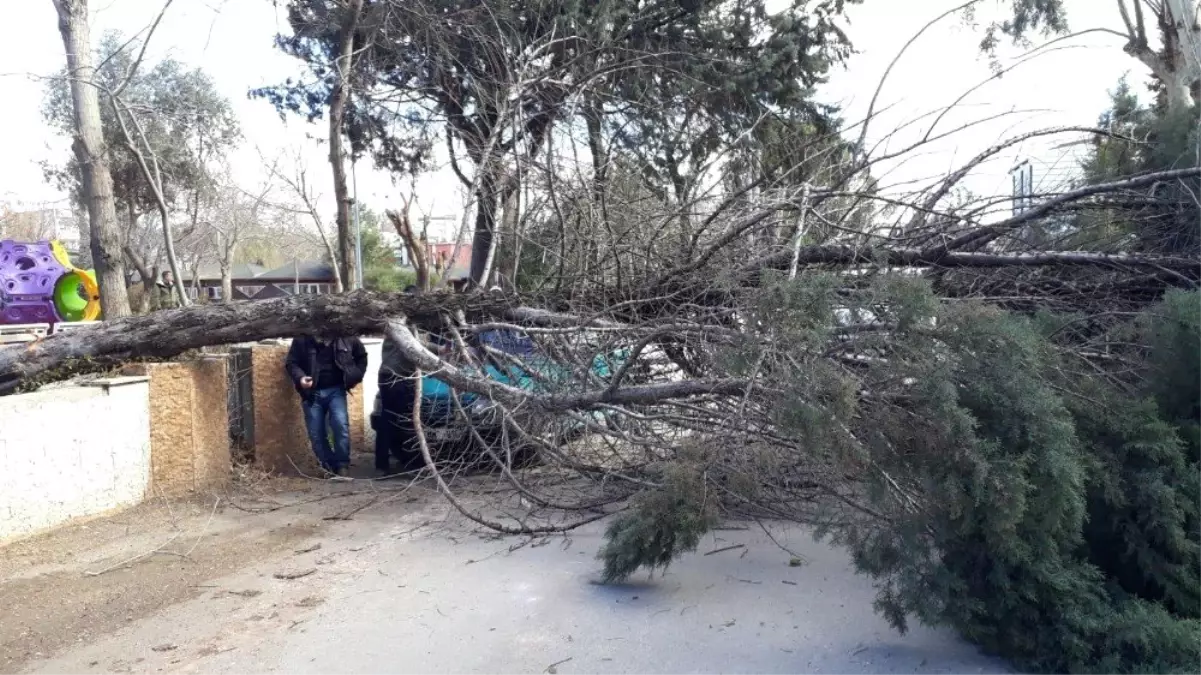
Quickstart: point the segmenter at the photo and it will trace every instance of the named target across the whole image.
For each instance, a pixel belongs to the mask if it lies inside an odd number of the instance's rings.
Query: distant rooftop
[[[262,265],[242,263],[232,265],[231,278],[235,280],[252,279],[266,272],[268,268]],[[202,280],[216,280],[221,278],[220,266],[213,264],[203,264],[199,269],[198,277]]]
[[[315,280],[332,280],[335,276],[334,267],[328,263],[320,261],[292,261],[279,267],[259,274],[253,277],[255,280],[272,281]]]

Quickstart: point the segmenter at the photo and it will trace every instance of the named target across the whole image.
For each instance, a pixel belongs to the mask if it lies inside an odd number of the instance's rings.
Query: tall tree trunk
[[[354,37],[362,7],[362,0],[349,0],[349,13],[339,33],[339,51],[334,64],[334,75],[336,79],[331,93],[330,102],[329,134],[330,150],[329,158],[333,172],[334,187],[337,209],[337,246],[340,264],[337,269],[343,288],[352,288],[356,278],[355,269],[359,262],[355,259],[350,220],[350,199],[345,168],[344,127],[346,108],[350,94],[350,77],[354,47]]]
[[[321,235],[321,241],[331,265],[335,269],[335,274],[333,280],[335,293],[342,293],[346,288],[343,284],[341,275],[339,272],[340,267],[337,255],[334,246],[322,230]]]
[[[112,178],[103,137],[98,91],[92,82],[95,74],[92,58],[87,0],[53,0],[59,19],[59,28],[66,54],[74,112],[75,137],[73,141],[73,150],[82,170],[83,191],[89,214],[91,252],[101,295],[103,312],[106,319],[122,318],[131,315],[131,310],[126,285],[121,235],[116,212]]]
[[[138,271],[142,285],[142,293],[136,313],[145,315],[150,309],[150,302],[154,292],[158,274],[158,267],[147,264],[144,258],[127,243],[124,250],[127,261]]]
[[[479,188],[476,193],[476,219],[472,243],[470,277],[472,284],[478,287],[486,284],[494,255],[495,233],[498,207],[503,196],[497,194],[498,182],[492,170],[486,169],[487,173],[480,177]],[[451,265],[455,264],[452,258]]]
[[[585,111],[593,176],[592,184],[594,201],[602,224],[608,236],[607,248],[613,255],[616,287],[620,290],[623,285],[622,257],[624,238],[617,235],[610,218],[607,204],[609,165],[609,158],[604,146],[603,129],[603,111],[600,103],[594,100],[589,103]]]
[[[180,273],[180,269],[174,247],[174,240],[170,225],[169,216],[163,201],[160,205],[160,215],[165,247],[165,255],[174,280],[174,289],[181,306],[185,307],[191,304],[181,281],[183,277]]]
[[[1201,94],[1201,27],[1198,23],[1198,4],[1193,0],[1164,0],[1155,10],[1155,19],[1163,43],[1159,50],[1153,48],[1148,38],[1145,13],[1140,0],[1136,0],[1129,9],[1124,1],[1117,3],[1129,38],[1124,50],[1147,66],[1162,87],[1162,102],[1168,112],[1174,114],[1187,113]]]

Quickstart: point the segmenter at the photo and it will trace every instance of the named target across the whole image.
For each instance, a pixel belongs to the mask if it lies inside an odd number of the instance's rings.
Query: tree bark
[[[385,294],[359,290],[348,294],[295,296],[252,302],[179,308],[100,324],[88,330],[54,334],[38,342],[36,348],[0,350],[0,393],[8,393],[24,379],[36,376],[64,363],[85,358],[101,362],[139,357],[168,357],[203,346],[312,334],[314,329],[326,329],[341,334],[390,333],[404,353],[436,377],[464,391],[481,393],[497,400],[526,403],[547,411],[589,408],[599,404],[643,404],[707,394],[736,395],[746,390],[746,380],[714,379],[578,391],[537,394],[468,373],[426,351],[408,330],[398,330],[391,317],[404,316],[420,319],[461,312],[465,318],[502,317],[513,322],[536,324],[558,320],[554,314],[516,307],[515,297],[501,293],[470,293]]]
[[[337,246],[340,264],[337,268],[343,288],[353,288],[356,277],[355,270],[359,262],[355,258],[350,219],[350,199],[345,168],[345,151],[343,142],[346,107],[350,96],[350,76],[354,47],[354,37],[362,7],[362,0],[349,0],[349,14],[339,33],[339,52],[333,65],[335,81],[330,98],[329,138],[330,146],[329,160],[333,171],[334,189],[337,208]]]
[[[75,136],[72,147],[82,171],[83,191],[89,215],[91,253],[101,295],[103,312],[106,319],[117,319],[129,316],[131,311],[125,279],[124,261],[107,149],[104,144],[98,90],[93,83],[95,73],[92,58],[87,0],[53,0],[59,19],[59,29],[65,49],[74,111]]]
[[[1160,49],[1151,48],[1141,0],[1131,3],[1133,17],[1124,0],[1119,0],[1118,5],[1128,40],[1123,50],[1145,65],[1162,86],[1163,103],[1168,112],[1174,114],[1187,112],[1201,95],[1201,27],[1198,23],[1198,9],[1194,0],[1164,0],[1155,10],[1156,23],[1162,40]]]
[[[520,185],[516,189],[512,190],[501,208],[501,225],[500,232],[503,243],[500,247],[499,261],[494,265],[496,270],[494,277],[496,283],[501,285],[510,290],[517,290],[517,276],[520,263],[523,235],[521,231],[520,204]]]

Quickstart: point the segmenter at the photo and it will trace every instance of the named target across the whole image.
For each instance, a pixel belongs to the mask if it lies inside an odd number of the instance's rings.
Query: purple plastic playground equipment
[[[0,324],[51,323],[62,321],[53,303],[53,293],[56,282],[68,272],[56,258],[48,241],[41,241],[34,244],[5,240],[0,242]]]

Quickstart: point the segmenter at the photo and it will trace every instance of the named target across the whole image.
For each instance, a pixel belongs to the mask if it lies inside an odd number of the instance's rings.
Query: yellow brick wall
[[[127,374],[148,376],[151,456],[151,495],[178,496],[223,485],[230,479],[230,461],[226,386],[227,364],[223,358],[207,358],[188,362],[134,365],[125,369]]]
[[[309,446],[299,398],[283,366],[288,346],[256,345],[251,350],[251,373],[254,419],[254,438],[252,444],[256,464],[270,472],[295,475],[299,471],[312,476],[318,475],[320,467]]]
[[[190,364],[193,377],[193,413],[196,451],[194,455],[196,474],[203,485],[212,485],[215,480],[223,484],[230,478],[231,453],[229,427],[228,396],[229,362],[225,356],[200,359]]]

